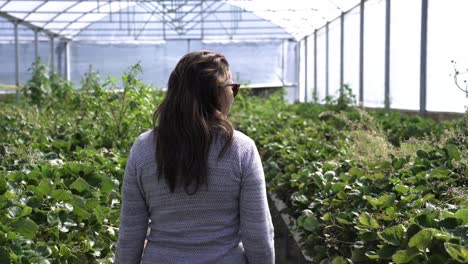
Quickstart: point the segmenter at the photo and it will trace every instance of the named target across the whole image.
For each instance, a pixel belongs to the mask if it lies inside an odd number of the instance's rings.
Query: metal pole
[[[343,12],[341,13],[340,22],[340,96],[344,95],[343,94],[344,78],[344,17],[345,13]]]
[[[314,33],[314,88],[313,93],[314,100],[317,99],[317,30],[315,30]]]
[[[20,100],[20,96],[19,83],[20,85],[19,76],[19,45],[18,22],[16,22],[14,23],[15,51],[15,74],[16,94],[16,101],[19,102]]]
[[[34,30],[34,48],[35,60],[37,60],[39,56],[38,38],[38,30]]]
[[[304,67],[305,75],[305,102],[308,102],[308,36],[306,36],[304,41],[305,47],[305,59],[304,57],[305,63],[305,69]]]
[[[386,0],[386,15],[385,36],[385,97],[384,101],[385,105],[385,109],[390,109],[390,34],[391,6],[391,2],[390,0]]]
[[[54,53],[55,49],[54,40],[54,36],[52,35],[50,35],[50,72],[51,74],[55,71],[54,66],[55,68],[54,63],[55,58]]]
[[[364,103],[364,6],[365,0],[361,0],[360,5],[360,37],[359,58],[359,102],[362,106]]]
[[[282,46],[281,63],[281,81],[283,85],[284,86],[286,82],[285,77],[285,56],[287,51],[286,49],[287,47],[286,40],[283,40],[282,42]]]
[[[325,92],[326,97],[329,96],[329,22],[327,22],[326,25],[326,63],[325,67],[326,73],[326,94]]]
[[[296,52],[295,56],[296,64],[296,81],[297,85],[295,99],[297,101],[301,100],[300,99],[300,92],[299,94],[300,86],[300,48],[300,41],[298,42],[296,42]]]
[[[201,7],[200,13],[201,11],[201,39],[204,39],[204,30],[205,28],[204,23],[205,25],[204,20],[204,0],[201,1],[201,5],[200,9]]]
[[[427,87],[426,83],[427,79],[426,80],[427,70],[427,33],[428,11],[428,0],[422,0],[421,25],[421,44],[420,67],[420,116],[426,116],[426,103]]]
[[[64,42],[65,64],[65,76],[64,76],[66,81],[70,81],[70,57],[69,50],[70,42],[65,40]]]

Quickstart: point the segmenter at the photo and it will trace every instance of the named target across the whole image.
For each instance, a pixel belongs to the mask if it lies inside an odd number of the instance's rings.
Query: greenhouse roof
[[[283,38],[301,39],[358,4],[360,0],[199,0],[122,0],[118,1],[106,0],[87,1],[79,0],[50,0],[46,1],[28,0],[9,0],[0,2],[0,16],[10,21],[17,22],[30,28],[52,35],[75,40],[97,41],[114,40],[134,40],[201,39],[205,40]],[[0,21],[0,36],[13,38],[12,26]],[[21,37],[32,37],[35,33],[21,31]]]

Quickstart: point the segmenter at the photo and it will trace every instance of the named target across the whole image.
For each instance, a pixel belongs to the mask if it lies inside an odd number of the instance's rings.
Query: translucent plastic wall
[[[468,77],[468,51],[468,37],[462,29],[468,8],[468,2],[463,0],[443,1],[434,1],[428,0],[427,36],[426,111],[464,112],[468,104],[468,99],[454,82],[454,65],[452,61],[456,61],[456,69],[464,74],[459,75],[458,85],[463,89],[467,88],[464,82]],[[360,32],[361,20],[360,5],[344,14],[343,61],[340,57],[341,31],[340,17],[336,19],[307,37],[307,51],[301,51],[306,48],[304,39],[300,41],[301,54],[307,53],[307,59],[301,59],[301,73],[307,71],[307,78],[301,74],[300,89],[306,90],[308,94],[315,89],[320,102],[328,95],[337,96],[340,85],[340,70],[343,65],[343,83],[349,85],[358,101],[360,97]],[[403,0],[390,0],[390,33],[388,75],[389,99],[390,107],[397,109],[420,110],[421,76],[425,76],[421,72],[421,28],[422,0],[407,1]],[[363,105],[369,107],[385,107],[386,39],[386,0],[367,0],[364,5],[362,73]],[[318,45],[313,46],[315,37]],[[316,61],[317,67],[313,69]],[[313,52],[317,52],[316,58]]]
[[[466,72],[468,68],[468,36],[464,28],[466,24],[466,13],[468,9],[468,1],[464,0],[452,0],[450,1],[429,1],[429,6],[428,15],[429,19],[428,26],[428,46],[427,50],[428,62],[427,72],[428,80],[428,87],[427,98],[428,110],[435,111],[444,111],[448,109],[452,111],[463,111],[463,107],[468,105],[468,98],[456,87],[453,76],[454,68],[451,62],[456,61],[459,72]],[[467,78],[466,73],[460,76],[459,84],[462,88],[467,89],[464,82]]]
[[[170,73],[180,58],[189,51],[204,49],[221,52],[226,56],[230,64],[231,71],[235,80],[242,83],[273,85],[281,85],[284,77],[286,82],[295,82],[294,49],[296,43],[286,41],[284,45],[282,40],[263,42],[252,42],[224,43],[193,41],[174,40],[163,43],[147,44],[114,44],[70,43],[70,56],[71,80],[77,84],[88,70],[90,65],[103,77],[119,76],[133,64],[140,63],[143,69],[142,80],[158,87],[165,87]],[[282,66],[283,45],[292,46],[285,51],[292,54],[284,54],[286,58],[283,73]],[[294,60],[287,60],[290,56]]]
[[[364,106],[379,107],[384,105],[384,75],[385,71],[384,67],[385,63],[384,59],[385,49],[385,1],[379,0],[368,0],[365,5],[364,34]]]
[[[420,93],[419,89],[420,85],[420,57],[421,35],[421,0],[406,1],[404,0],[393,0],[391,10],[391,33],[390,52],[391,56],[390,63],[390,103],[393,108],[403,109],[418,110],[419,106]],[[430,75],[427,80],[430,82]],[[430,25],[431,28],[436,25]]]
[[[170,73],[180,58],[187,52],[204,49],[221,52],[227,57],[235,81],[256,86],[280,86],[284,84],[290,86],[287,90],[288,98],[293,100],[297,97],[296,90],[297,67],[296,42],[287,40],[222,42],[191,40],[173,40],[159,43],[119,44],[103,44],[83,42],[69,42],[69,48],[70,74],[71,80],[78,87],[81,80],[89,70],[90,66],[103,78],[121,76],[131,66],[139,62],[144,72],[139,76],[144,82],[160,87],[165,87]],[[15,85],[15,45],[10,41],[0,42],[0,64],[2,68],[0,72],[0,84]],[[35,48],[33,39],[27,39],[20,36],[19,53],[20,83],[24,84],[31,76],[29,69],[34,60]],[[63,43],[56,38],[54,45],[54,63],[55,69],[61,76],[65,76],[65,53]],[[40,34],[38,45],[38,52],[41,59],[46,65],[50,65],[50,40],[47,36]]]
[[[31,78],[31,73],[30,68],[35,59],[35,55],[34,32],[30,29],[20,24],[18,26],[18,32],[19,78],[19,82],[22,84]],[[10,37],[2,39],[0,36],[0,65],[2,66],[0,72],[0,84],[16,85],[16,80],[15,49],[14,38]],[[50,65],[50,38],[42,33],[38,33],[38,54],[42,61],[48,65]],[[8,35],[13,36],[15,35],[14,24],[0,17],[0,35]],[[57,60],[60,57],[55,56],[55,66],[59,64]]]

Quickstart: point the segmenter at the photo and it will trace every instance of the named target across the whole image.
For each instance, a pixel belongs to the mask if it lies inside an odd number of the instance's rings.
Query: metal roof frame
[[[340,14],[353,6],[348,3],[359,0],[319,0],[315,1],[295,0],[284,1],[278,0],[237,0],[76,0],[6,0],[0,2],[0,16],[12,22],[22,24],[36,31],[41,31],[51,36],[63,38],[67,40],[103,41],[107,38],[114,41],[123,36],[137,40],[141,38],[151,38],[155,40],[164,40],[168,38],[185,39],[203,39],[207,37],[217,37],[221,40],[266,38],[289,39],[299,40],[308,35],[323,24],[335,18],[325,14],[327,10],[332,10],[331,14]],[[0,31],[0,36],[7,36]],[[309,17],[317,20],[312,22]]]

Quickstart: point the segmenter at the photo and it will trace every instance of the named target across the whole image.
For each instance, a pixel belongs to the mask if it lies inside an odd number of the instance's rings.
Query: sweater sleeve
[[[148,210],[143,193],[138,182],[137,164],[136,164],[137,156],[135,152],[135,143],[131,150],[127,162],[123,181],[122,192],[122,202],[119,233],[115,258],[115,263],[124,264],[135,264],[140,263],[144,246],[144,242],[147,234],[148,224]]]
[[[261,160],[257,148],[252,140],[250,145],[247,149],[242,160],[242,175],[240,197],[240,225],[241,237],[248,260],[250,264],[260,264],[265,263],[272,264],[275,262],[274,241],[274,230],[268,205],[266,193],[266,184]]]

